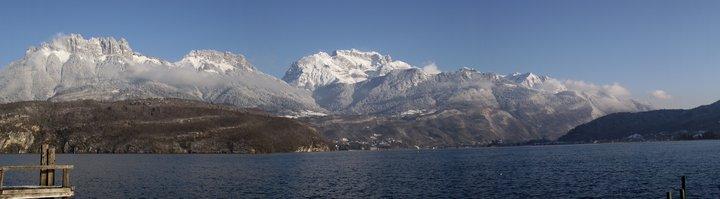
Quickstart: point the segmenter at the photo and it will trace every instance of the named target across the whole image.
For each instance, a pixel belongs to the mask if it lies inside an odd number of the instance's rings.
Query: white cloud
[[[650,95],[655,98],[658,99],[665,100],[670,99],[673,97],[665,91],[661,90],[656,90],[652,92],[651,91]]]
[[[437,66],[434,62],[431,62],[422,67],[423,72],[425,72],[427,74],[433,74],[431,75],[437,74],[443,72],[439,70]]]
[[[603,88],[608,94],[615,96],[626,97],[631,95],[631,92],[627,89],[622,86],[618,83],[614,83],[611,85],[604,85]]]
[[[572,90],[584,92],[592,94],[603,94],[616,97],[628,97],[632,94],[628,89],[622,86],[618,83],[614,83],[609,85],[599,85],[588,83],[584,81],[570,80],[566,80],[564,83],[568,90]]]
[[[150,80],[165,83],[171,85],[176,85],[180,86],[185,85],[207,87],[219,87],[226,86],[229,82],[219,79],[214,73],[200,72],[192,68],[187,67],[179,68],[168,68],[160,65],[148,64],[143,64],[139,65],[131,65],[127,66],[127,71],[122,74],[128,79],[133,79]]]

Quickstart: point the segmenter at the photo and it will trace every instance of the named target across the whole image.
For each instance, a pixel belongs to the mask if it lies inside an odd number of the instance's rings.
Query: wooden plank
[[[8,189],[38,189],[55,188],[63,188],[60,186],[47,186],[29,185],[19,185],[17,186],[7,186],[3,187],[7,190]]]
[[[53,193],[49,194],[37,194],[17,195],[0,195],[0,199],[27,199],[46,198],[68,198],[73,197],[73,193]]]
[[[11,170],[30,171],[38,170],[55,169],[72,169],[75,167],[72,165],[25,165],[21,166],[0,166],[0,170],[4,170],[7,171]]]
[[[6,189],[2,191],[2,194],[10,194],[31,193],[46,193],[59,192],[72,191],[72,189],[70,188],[56,187],[48,187],[32,188],[28,188],[26,186],[10,189]]]
[[[74,195],[74,191],[70,188],[41,188],[39,189],[19,189],[3,190],[0,194],[0,198],[50,198],[67,197],[71,197]]]

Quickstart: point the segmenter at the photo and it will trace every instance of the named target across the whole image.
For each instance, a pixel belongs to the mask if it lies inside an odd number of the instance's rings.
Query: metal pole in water
[[[681,199],[686,199],[686,176],[681,176]]]
[[[685,190],[684,189],[680,189],[680,198],[682,199],[686,199],[685,194]]]
[[[682,189],[686,189],[686,176],[681,176],[681,187]]]
[[[668,199],[672,199],[672,192],[666,192],[666,198]]]

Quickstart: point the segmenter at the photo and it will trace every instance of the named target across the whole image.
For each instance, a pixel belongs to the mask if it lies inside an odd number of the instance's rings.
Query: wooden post
[[[70,183],[69,171],[71,170],[67,169],[63,169],[63,179],[62,186],[66,188],[69,188],[71,186]]]
[[[50,147],[48,150],[48,154],[47,156],[48,160],[47,165],[55,165],[55,158],[56,160],[55,151],[55,147]],[[54,180],[55,174],[55,169],[48,169],[47,174],[47,185],[50,186],[54,186],[55,184],[55,178]]]
[[[672,199],[672,192],[666,192],[666,198],[668,199]]]
[[[42,166],[47,165],[47,153],[49,146],[48,144],[42,144],[40,154],[41,152],[41,156],[40,165]],[[40,186],[47,186],[47,179],[48,177],[47,172],[45,169],[41,169],[40,172]]]
[[[4,173],[4,170],[0,169],[0,193],[3,189]]]

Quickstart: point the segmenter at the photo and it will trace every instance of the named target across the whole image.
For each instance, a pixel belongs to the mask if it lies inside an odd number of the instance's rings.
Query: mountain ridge
[[[211,50],[196,50],[190,52],[176,63],[142,55],[133,51],[126,40],[105,37],[85,39],[77,33],[58,37],[37,47],[31,47],[23,58],[11,63],[0,72],[0,102],[8,102],[51,99],[61,101],[86,99],[103,100],[116,100],[144,98],[169,97],[204,101],[214,103],[225,103],[250,108],[257,107],[273,112],[291,114],[297,112],[308,111],[325,112],[316,105],[307,91],[293,87],[274,77],[258,71],[242,55]]]
[[[392,146],[402,145],[406,147],[423,146],[464,145],[480,146],[498,142],[521,142],[540,139],[553,140],[561,136],[571,128],[609,113],[622,112],[632,112],[653,109],[650,106],[628,98],[624,89],[617,84],[604,86],[570,80],[562,81],[546,76],[541,76],[530,73],[506,75],[480,72],[471,68],[462,68],[458,70],[430,74],[419,68],[413,68],[395,70],[373,76],[368,76],[365,80],[352,82],[330,82],[312,89],[313,97],[320,106],[336,114],[325,118],[307,119],[310,123],[316,124],[329,139],[339,142],[371,143],[382,139],[384,143],[400,141]],[[285,77],[285,81],[292,82],[296,81]],[[342,68],[351,68],[355,66],[338,66]]]
[[[532,73],[520,73],[508,75],[483,72],[470,68],[442,72],[426,70],[379,53],[356,50],[337,50],[330,53],[321,52],[306,56],[291,64],[282,80],[258,70],[243,55],[212,50],[193,50],[175,62],[147,56],[134,52],[126,40],[102,37],[86,39],[76,34],[59,37],[28,50],[25,57],[12,63],[0,72],[0,102],[43,100],[57,102],[81,100],[116,101],[152,98],[177,98],[260,109],[293,118],[304,117],[318,127],[323,134],[335,141],[350,137],[359,142],[367,142],[377,134],[383,134],[386,139],[404,142],[396,146],[412,147],[408,143],[437,146],[459,144],[475,145],[501,141],[508,142],[522,142],[535,139],[555,139],[573,127],[609,113],[649,110],[653,108],[629,98],[629,92],[619,85],[597,85],[580,81],[556,79]],[[333,125],[331,121],[342,123],[347,127]]]

